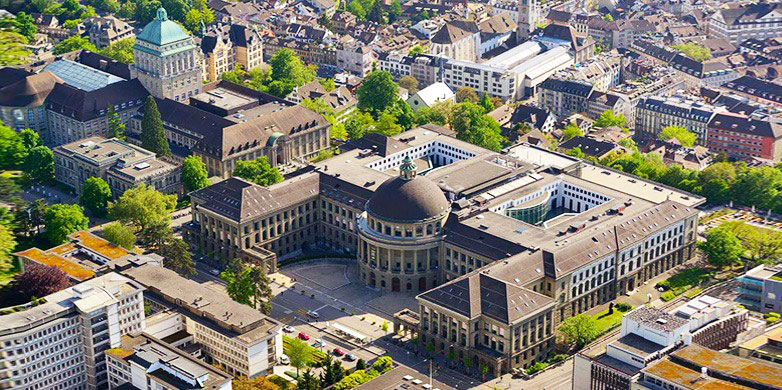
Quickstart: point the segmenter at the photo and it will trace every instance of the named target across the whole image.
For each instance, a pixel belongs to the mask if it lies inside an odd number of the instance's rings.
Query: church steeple
[[[400,177],[401,177],[407,180],[411,180],[416,177],[417,173],[417,167],[409,155],[404,158],[400,167]]]

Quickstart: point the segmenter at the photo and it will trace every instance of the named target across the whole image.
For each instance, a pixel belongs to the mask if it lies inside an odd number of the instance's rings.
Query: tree
[[[347,119],[344,123],[348,139],[353,140],[362,138],[366,133],[371,132],[375,125],[374,120],[370,114],[358,111],[357,110],[354,114],[347,118]]]
[[[483,107],[473,103],[467,102],[456,104],[454,111],[452,128],[457,134],[457,138],[470,143],[495,151],[500,151],[505,143],[505,139],[501,136],[499,124],[492,118],[485,114]]]
[[[331,92],[335,90],[336,86],[335,82],[333,78],[320,78],[319,81],[323,87],[326,92]]]
[[[479,98],[475,90],[469,87],[460,87],[455,93],[455,99],[457,103],[467,102],[474,103],[478,103]]]
[[[366,19],[366,11],[358,0],[352,0],[348,5],[348,11],[355,15],[358,19],[362,20]]]
[[[43,145],[40,137],[37,132],[30,129],[22,129],[18,134],[19,138],[21,142],[24,147],[24,149],[29,150],[37,146]]]
[[[188,244],[182,239],[171,235],[165,239],[161,249],[161,254],[165,259],[164,264],[166,268],[169,268],[184,276],[192,276],[196,274],[195,264],[192,258]]]
[[[289,358],[291,365],[296,368],[297,372],[297,377],[299,373],[299,369],[311,363],[312,359],[312,355],[310,351],[311,347],[302,341],[296,339],[292,339],[289,344],[287,354]]]
[[[168,220],[158,220],[145,227],[140,233],[142,240],[147,246],[148,249],[161,252],[169,239],[173,238],[174,233]]]
[[[388,10],[388,19],[389,23],[394,23],[400,17],[402,13],[402,9],[401,4],[399,0],[393,0]]]
[[[60,269],[54,266],[49,266],[37,263],[29,263],[24,266],[24,271],[14,276],[14,287],[24,296],[29,298],[34,297],[43,297],[62,290],[71,286],[68,275]]]
[[[749,170],[738,176],[732,187],[733,191],[733,199],[740,204],[748,206],[755,206],[764,209],[770,209],[773,205],[774,199],[779,193],[779,189],[782,184],[782,172],[778,169],[770,167],[760,167]]]
[[[267,186],[281,182],[283,178],[278,169],[270,165],[267,156],[261,156],[253,160],[242,160],[236,161],[235,167],[232,173],[233,176],[240,177],[259,185],[263,186]]]
[[[706,240],[699,244],[700,249],[706,254],[709,262],[714,265],[720,267],[731,266],[740,263],[741,256],[744,252],[740,241],[735,234],[728,229],[722,228],[716,228],[708,232]]]
[[[30,3],[33,11],[39,13],[49,15],[58,15],[62,12],[61,5],[55,0],[31,0]]]
[[[122,122],[121,117],[117,114],[112,105],[110,105],[108,109],[107,117],[109,121],[108,125],[109,135],[112,138],[116,138],[121,140],[125,140],[126,138],[124,135],[126,128],[125,124]]]
[[[94,45],[90,43],[88,39],[83,37],[79,35],[73,35],[61,41],[54,46],[53,53],[55,55],[59,55],[82,49],[97,53],[98,49]]]
[[[320,379],[320,388],[326,388],[338,382],[344,378],[345,374],[345,370],[341,364],[338,360],[334,360],[330,354],[326,354],[326,356],[321,363],[321,367],[323,368]]]
[[[270,285],[270,281],[268,277],[264,266],[245,265],[240,260],[234,260],[229,265],[220,275],[220,278],[226,282],[226,291],[231,298],[237,302],[244,304],[260,310],[267,315],[271,313],[271,307],[270,302],[273,297]]]
[[[488,373],[488,367],[486,364],[482,363],[480,366],[481,376],[482,376],[482,380],[485,381],[487,373]]]
[[[615,116],[612,110],[605,110],[593,124],[594,127],[599,128],[603,128],[610,127],[614,126],[623,128],[626,127],[627,122],[625,117],[622,113],[618,116]]]
[[[399,89],[398,84],[394,83],[393,78],[389,72],[380,70],[373,70],[363,81],[357,91],[358,103],[358,108],[363,111],[369,113],[376,119],[387,109],[392,107],[399,98]]]
[[[690,148],[694,146],[696,140],[696,136],[683,127],[675,126],[666,126],[658,135],[659,140],[667,141],[672,139],[676,139],[682,146]]]
[[[603,18],[604,20],[609,22],[613,22],[614,20],[613,16],[609,13],[606,13]]]
[[[425,52],[424,48],[420,45],[416,45],[408,52],[408,56],[414,56],[420,54],[424,54]]]
[[[208,174],[206,166],[199,156],[191,155],[184,159],[182,166],[182,180],[188,192],[197,190],[205,187],[209,185]]]
[[[464,357],[463,362],[466,369],[469,374],[470,369],[472,366],[472,361],[469,355],[467,353]]]
[[[59,204],[55,204],[48,208],[44,216],[47,238],[52,245],[58,245],[63,243],[67,240],[67,236],[72,233],[78,231],[88,229],[89,219],[83,214],[83,210],[79,205]]]
[[[28,42],[24,36],[15,32],[9,31],[0,31],[0,66],[8,66],[21,65],[27,62],[27,58],[32,54],[25,46]]]
[[[141,124],[141,136],[142,146],[146,149],[155,153],[159,156],[165,156],[170,157],[171,153],[167,137],[166,137],[161,118],[154,97],[150,95],[147,97],[144,108],[143,118]]]
[[[453,119],[453,114],[455,107],[455,103],[451,100],[436,102],[432,107],[423,107],[419,109],[416,115],[416,124],[423,125],[429,123],[433,123],[444,126],[452,127]]]
[[[53,152],[48,147],[40,145],[31,149],[25,160],[25,174],[34,181],[42,183],[47,183],[53,181],[55,177],[55,168]]]
[[[394,116],[387,112],[383,112],[380,116],[372,132],[380,133],[386,136],[392,136],[400,134],[402,131],[402,127],[396,123],[396,120]]]
[[[100,54],[126,64],[134,64],[133,47],[135,43],[135,38],[125,38],[111,44],[100,51]]]
[[[689,42],[684,44],[672,47],[680,51],[685,55],[691,58],[696,61],[701,62],[705,61],[713,57],[709,48],[699,45],[693,42]]]
[[[26,149],[20,136],[11,128],[0,123],[0,168],[8,169],[23,166],[26,160],[28,153],[28,149]]]
[[[314,68],[306,66],[293,51],[287,48],[279,49],[270,59],[269,63],[271,67],[271,83],[269,91],[279,97],[287,96],[294,88],[305,84],[315,79],[316,73]]]
[[[22,11],[16,15],[16,29],[18,33],[22,35],[30,41],[34,41],[37,28],[35,24],[32,16]]]
[[[120,222],[136,226],[139,231],[143,231],[149,226],[156,224],[168,225],[170,221],[170,217],[169,213],[175,209],[176,203],[176,195],[165,195],[155,190],[154,187],[148,187],[143,182],[136,187],[125,191],[116,203],[109,204],[109,214],[114,218],[120,220]]]
[[[566,343],[575,345],[580,348],[597,338],[599,334],[599,330],[595,319],[590,316],[589,316],[583,314],[571,317],[562,322],[559,328],[560,331],[563,335]]]
[[[561,141],[559,141],[563,143],[573,138],[579,137],[583,137],[583,134],[580,128],[573,123],[572,123],[567,125],[563,131]]]
[[[366,369],[366,364],[364,360],[360,358],[359,358],[356,363],[356,370],[362,370]]]
[[[484,110],[487,114],[494,110],[495,108],[494,104],[491,100],[487,92],[484,92],[483,95],[480,100],[480,104],[484,109]]]
[[[312,373],[311,369],[307,369],[297,380],[297,385],[296,390],[321,390],[320,382],[316,376]]]
[[[758,228],[749,225],[741,221],[731,221],[720,224],[719,229],[724,229],[728,230],[734,234],[742,244],[745,249],[745,255],[755,264],[760,263],[773,264],[777,262],[782,254],[782,232],[774,230]]]
[[[105,239],[117,246],[130,250],[135,246],[136,238],[132,228],[124,225],[118,222],[113,222],[104,227],[102,232]]]
[[[267,377],[260,376],[252,379],[245,377],[240,377],[232,379],[232,390],[277,390],[279,389],[278,385],[274,383]]]
[[[10,229],[8,225],[2,224],[4,225],[0,225],[0,271],[8,270],[11,266],[12,259],[11,254],[16,246],[16,242],[15,238]]]
[[[111,190],[107,182],[103,179],[99,177],[88,177],[82,188],[82,192],[80,198],[80,203],[86,208],[98,216],[104,215],[108,207],[109,202],[113,199]]]
[[[410,94],[414,94],[414,93],[418,92],[419,88],[418,89],[419,84],[418,80],[411,76],[404,76],[398,80],[398,85],[403,88],[407,89]]]
[[[80,17],[82,11],[81,6],[77,0],[64,0],[62,4],[62,12],[59,16],[66,20],[72,19],[76,19]]]
[[[37,199],[32,203],[28,209],[29,210],[30,224],[32,228],[35,228],[37,234],[41,234],[40,226],[45,224],[45,216],[49,208],[49,206],[44,199]]]

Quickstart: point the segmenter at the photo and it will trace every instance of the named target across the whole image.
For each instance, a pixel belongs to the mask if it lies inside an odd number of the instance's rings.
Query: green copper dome
[[[143,30],[135,39],[143,41],[160,46],[191,38],[177,23],[168,19],[167,13],[165,9],[161,7],[157,10],[157,14],[155,18],[145,26]]]

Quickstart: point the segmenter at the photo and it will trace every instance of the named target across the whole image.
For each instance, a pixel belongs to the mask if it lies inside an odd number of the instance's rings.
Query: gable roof
[[[471,21],[451,21],[443,25],[432,38],[430,42],[437,44],[452,44],[460,41],[479,31],[480,30],[476,23]]]
[[[106,114],[109,106],[124,103],[129,103],[141,105],[143,101],[149,94],[138,79],[127,81],[122,81],[110,84],[105,87],[91,91],[84,91],[63,83],[57,83],[49,94],[47,100],[47,109],[83,122],[100,117]]]

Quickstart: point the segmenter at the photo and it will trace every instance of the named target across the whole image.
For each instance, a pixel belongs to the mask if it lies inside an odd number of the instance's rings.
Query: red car
[[[298,337],[300,339],[305,340],[309,340],[310,338],[311,337],[304,332],[299,332]]]
[[[341,356],[345,355],[346,352],[340,348],[338,347],[337,347],[333,349],[333,354],[337,356]]]

